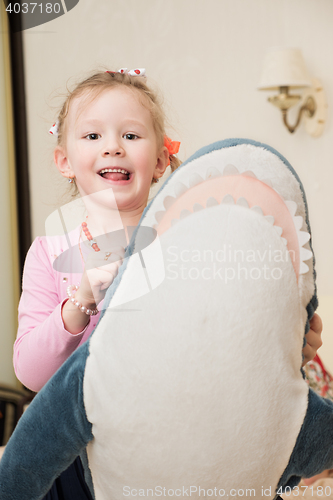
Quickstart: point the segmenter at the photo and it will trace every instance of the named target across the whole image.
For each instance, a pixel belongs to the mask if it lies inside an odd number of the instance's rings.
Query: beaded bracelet
[[[96,309],[91,309],[87,308],[80,303],[80,302],[76,301],[75,296],[76,291],[79,289],[79,285],[69,285],[67,288],[67,295],[69,299],[73,304],[74,305],[80,309],[80,311],[88,315],[88,316],[92,316],[96,315],[100,312],[99,311],[96,307]]]

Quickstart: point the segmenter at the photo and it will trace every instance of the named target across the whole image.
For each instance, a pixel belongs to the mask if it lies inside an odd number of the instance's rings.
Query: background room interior
[[[66,88],[95,69],[109,69],[145,67],[149,81],[157,84],[165,98],[165,106],[170,122],[168,130],[172,139],[181,141],[180,158],[184,160],[201,147],[218,140],[233,137],[243,137],[269,144],[286,157],[300,176],[306,191],[311,219],[313,243],[316,260],[319,311],[324,323],[323,343],[319,353],[327,366],[333,373],[333,267],[331,259],[333,247],[331,192],[333,183],[331,103],[333,99],[333,68],[331,61],[333,42],[333,4],[330,0],[172,0],[80,0],[76,6],[66,14],[45,24],[23,31],[24,77],[27,115],[29,184],[31,217],[31,238],[45,234],[45,220],[64,201],[63,193],[67,190],[67,184],[60,176],[53,164],[52,155],[56,140],[47,133],[55,119]],[[17,305],[20,289],[16,226],[16,212],[10,113],[10,82],[5,12],[2,2],[0,11],[2,26],[0,61],[2,76],[0,83],[1,115],[0,122],[1,188],[0,202],[2,217],[1,275],[2,279],[1,296],[3,327],[0,339],[0,383],[17,385],[12,366],[12,346],[16,335]],[[308,135],[303,124],[292,134],[284,127],[280,111],[266,101],[270,92],[257,91],[266,50],[276,46],[301,48],[309,75],[319,79],[325,91],[328,105],[327,118],[322,135],[315,138]],[[296,112],[291,110],[291,122],[295,121]]]

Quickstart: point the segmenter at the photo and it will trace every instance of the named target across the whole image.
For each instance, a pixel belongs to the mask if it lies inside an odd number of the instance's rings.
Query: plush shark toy
[[[238,139],[218,142],[200,150],[175,171],[146,209],[127,249],[125,260],[105,299],[105,311],[89,341],[75,352],[39,393],[21,419],[8,445],[0,466],[0,500],[32,500],[42,498],[58,475],[86,450],[96,500],[116,500],[137,496],[176,496],[198,498],[202,496],[252,496],[272,499],[286,487],[294,488],[302,476],[311,476],[333,466],[333,404],[309,390],[301,371],[304,336],[317,305],[314,267],[306,200],[301,182],[292,167],[278,152],[263,144]]]

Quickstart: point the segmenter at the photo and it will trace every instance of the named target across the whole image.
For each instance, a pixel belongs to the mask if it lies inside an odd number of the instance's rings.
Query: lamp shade
[[[311,85],[301,50],[294,48],[273,48],[268,51],[264,60],[264,64],[258,89],[261,90],[278,90],[279,87],[286,86],[294,88],[299,88],[308,87]]]

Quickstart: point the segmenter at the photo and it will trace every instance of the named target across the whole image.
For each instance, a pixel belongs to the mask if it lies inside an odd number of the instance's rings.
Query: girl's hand
[[[80,286],[75,296],[78,301],[87,307],[93,308],[99,304],[104,298],[107,289],[111,284],[116,276],[119,268],[122,263],[125,251],[123,247],[112,248],[112,254],[106,259],[106,253],[102,251],[98,252],[92,252],[85,265],[85,270],[82,277]]]
[[[303,366],[314,358],[316,354],[318,349],[321,347],[322,343],[321,335],[323,327],[322,325],[322,321],[319,315],[316,312],[310,322],[310,328],[309,332],[305,335],[307,343],[303,350],[303,354],[304,358],[302,366]]]

